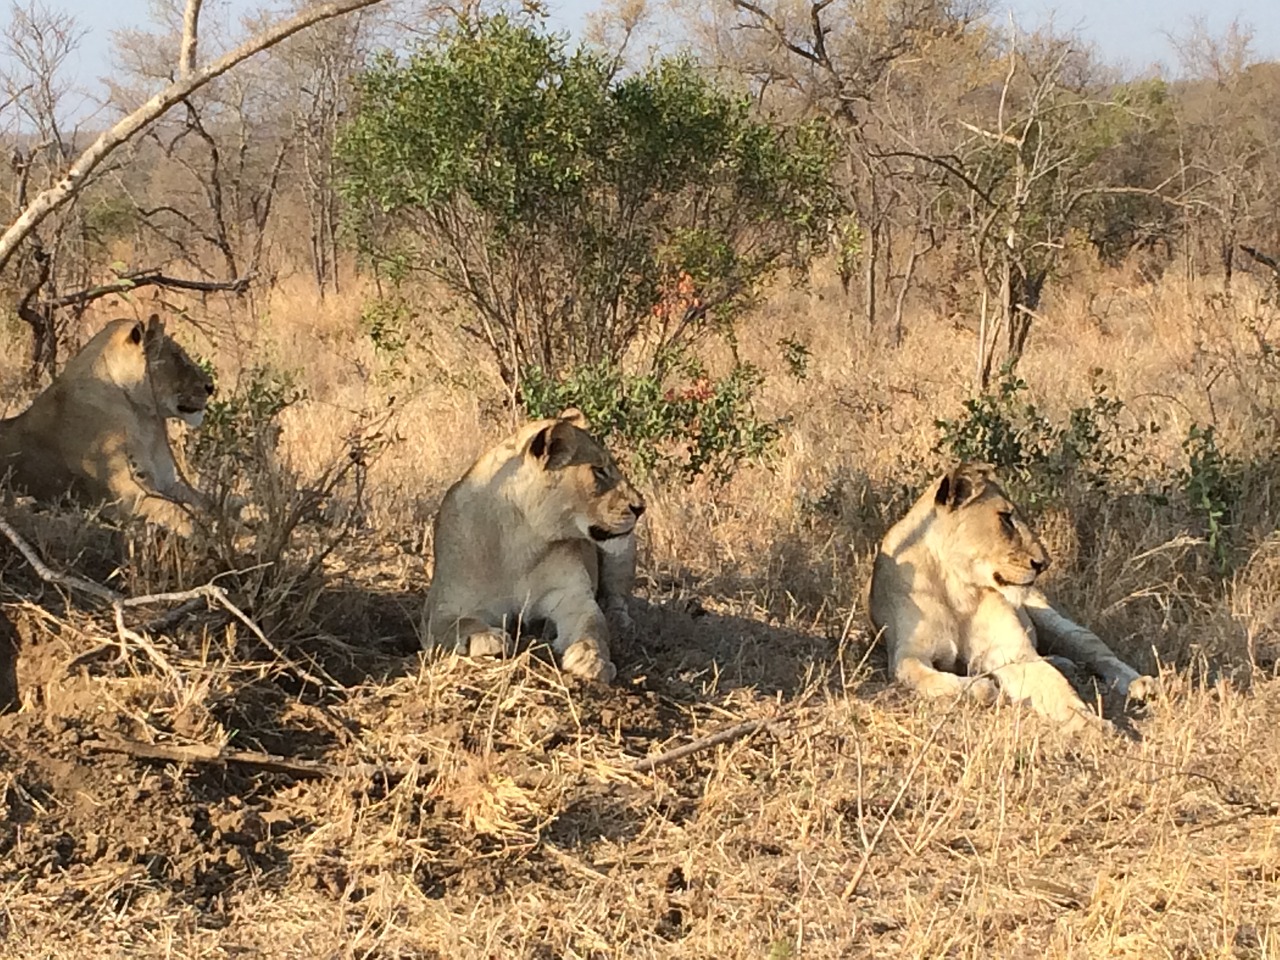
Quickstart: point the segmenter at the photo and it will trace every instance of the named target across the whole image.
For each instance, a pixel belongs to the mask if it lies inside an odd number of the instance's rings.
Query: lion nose
[[[630,509],[634,516],[638,519],[645,513],[646,505],[642,502],[637,503],[633,503],[630,505]]]
[[[215,391],[215,385],[212,383],[207,383],[205,388],[207,395],[212,396]]]

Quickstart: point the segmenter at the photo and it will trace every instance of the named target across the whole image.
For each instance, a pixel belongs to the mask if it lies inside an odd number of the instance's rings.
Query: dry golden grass
[[[920,703],[890,684],[863,622],[861,594],[875,543],[938,459],[934,418],[956,415],[970,390],[974,334],[923,312],[912,317],[901,348],[851,322],[837,284],[820,274],[809,290],[779,289],[741,328],[742,353],[768,371],[764,412],[790,419],[774,463],[746,468],[723,489],[658,485],[647,491],[637,637],[620,644],[618,685],[588,690],[531,653],[501,664],[419,657],[413,630],[431,559],[428,522],[445,488],[506,427],[500,390],[474,350],[424,307],[425,334],[399,366],[376,354],[358,322],[366,290],[317,301],[300,285],[283,285],[254,305],[191,305],[201,329],[173,323],[177,336],[218,361],[222,389],[262,359],[299,372],[309,398],[286,411],[281,459],[305,479],[334,462],[354,426],[390,405],[399,438],[370,468],[367,517],[328,560],[318,584],[269,573],[274,605],[255,611],[300,667],[335,679],[318,691],[211,612],[153,637],[153,657],[127,644],[68,672],[69,661],[114,636],[103,617],[68,606],[5,553],[5,608],[20,629],[23,711],[0,719],[0,956],[369,958],[1210,957],[1280,957],[1280,684],[1274,677],[1280,597],[1280,541],[1273,533],[1271,427],[1257,411],[1275,399],[1247,320],[1273,315],[1262,289],[1240,289],[1228,304],[1172,279],[1148,287],[1093,269],[1050,300],[1021,372],[1053,417],[1089,399],[1089,370],[1099,368],[1135,417],[1159,423],[1148,469],[1166,477],[1182,463],[1186,425],[1215,418],[1224,448],[1249,465],[1232,576],[1221,579],[1186,505],[1068,490],[1039,521],[1056,561],[1048,588],[1138,667],[1163,669],[1167,695],[1141,710],[1105,703],[1129,736],[1068,739],[1019,709]],[[305,781],[241,768],[155,763],[91,752],[93,741],[109,735],[235,746],[350,765],[349,776]],[[43,516],[30,521],[46,552],[103,568],[116,549]],[[633,761],[748,719],[775,719],[765,730],[640,773]],[[784,375],[775,340],[787,332],[813,351],[806,381]],[[161,544],[141,544],[132,556],[167,571],[176,563]],[[184,577],[205,575],[195,555]]]

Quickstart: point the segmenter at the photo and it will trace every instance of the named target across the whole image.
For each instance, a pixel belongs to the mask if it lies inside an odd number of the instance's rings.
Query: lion
[[[928,698],[966,694],[987,703],[1002,695],[1012,701],[1029,703],[1034,710],[1072,732],[1088,726],[1111,726],[1086,706],[1055,663],[1061,658],[1083,666],[1125,697],[1142,700],[1155,694],[1158,682],[1127,665],[1095,634],[1058,613],[1035,584],[1050,562],[1046,549],[995,481],[989,467],[963,463],[931,483],[907,514],[886,533],[875,559],[867,603],[872,624],[885,638],[893,677]]]
[[[626,605],[634,584],[636,560],[635,526],[645,510],[645,501],[620,471],[612,455],[590,433],[582,413],[570,408],[557,417],[531,422],[481,456],[444,497],[435,522],[435,570],[426,601],[423,647],[446,648],[468,656],[510,655],[517,626],[528,633],[532,624],[543,624],[565,672],[606,683],[615,679],[606,614],[624,629],[631,625]]]
[[[70,493],[86,503],[107,502],[120,517],[142,517],[185,535],[192,530],[190,507],[207,509],[208,501],[181,476],[168,437],[166,419],[179,419],[194,428],[201,424],[214,387],[212,380],[164,330],[163,320],[153,314],[146,323],[129,319],[113,319],[83,347],[22,414],[0,421],[0,476],[8,475],[15,489],[49,502]]]

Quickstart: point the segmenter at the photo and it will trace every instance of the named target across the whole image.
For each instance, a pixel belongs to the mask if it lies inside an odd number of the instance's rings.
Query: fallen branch
[[[0,530],[19,552],[40,578],[46,582],[83,592],[102,600],[113,603],[123,599],[122,595],[92,581],[70,574],[61,574],[53,571],[27,542],[4,518],[0,516]]]
[[[380,776],[389,779],[403,779],[413,768],[414,764],[394,764],[388,765],[364,763],[339,764],[285,757],[264,752],[226,749],[204,744],[156,744],[111,736],[103,739],[85,741],[82,745],[88,752],[121,754],[144,760],[154,760],[184,764],[239,765],[305,779],[338,778],[351,776],[368,777]],[[434,771],[419,766],[419,770]]]
[[[212,582],[189,590],[128,597],[97,583],[75,575],[56,572],[47,565],[35,550],[4,518],[0,516],[0,531],[11,542],[40,578],[46,582],[81,591],[111,604],[122,647],[126,638],[136,638],[136,634],[124,628],[122,616],[124,609],[161,603],[180,603],[185,610],[195,609],[190,603],[201,599],[219,605],[247,628],[261,644],[300,679],[320,689],[333,689],[339,686],[331,677],[319,678],[287,657],[279,647],[270,640],[256,623],[232,601],[222,587]],[[101,655],[105,649],[100,647],[72,661],[68,669]],[[142,644],[143,649],[154,660],[149,644]]]
[[[648,772],[659,766],[671,763],[714,746],[752,735],[764,729],[771,729],[783,720],[783,716],[775,718],[745,721],[697,739],[689,743],[662,753],[635,761],[629,765],[629,769],[635,772]]]

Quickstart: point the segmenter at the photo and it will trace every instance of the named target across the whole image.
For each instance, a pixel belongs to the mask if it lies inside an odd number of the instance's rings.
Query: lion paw
[[[1159,678],[1145,675],[1132,680],[1125,686],[1116,688],[1129,700],[1144,701],[1154,699],[1160,695],[1161,689]]]
[[[503,658],[511,656],[514,651],[514,644],[510,636],[503,630],[496,628],[489,628],[488,630],[471,634],[467,639],[467,648],[465,653],[472,658],[485,657],[498,657]]]
[[[615,678],[617,673],[616,666],[603,653],[595,641],[589,640],[580,640],[569,647],[562,656],[562,669],[566,672],[585,679],[610,684]]]
[[[994,681],[986,677],[977,677],[970,680],[966,688],[966,693],[971,699],[988,706],[994,704],[999,697],[999,689]]]

